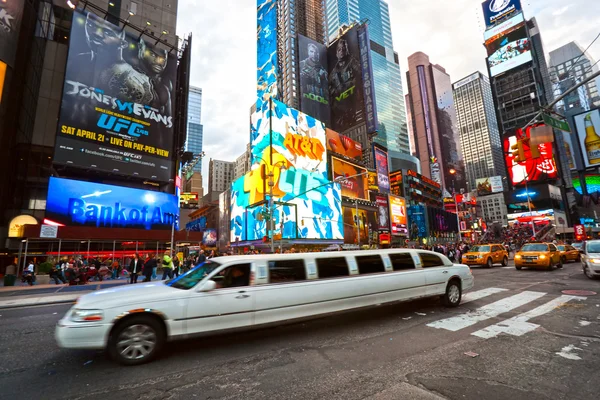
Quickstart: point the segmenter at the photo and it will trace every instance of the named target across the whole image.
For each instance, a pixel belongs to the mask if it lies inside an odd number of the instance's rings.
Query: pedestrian
[[[206,257],[204,253],[204,250],[200,250],[200,254],[199,254],[197,259],[196,264],[197,265],[204,263],[206,261]]]
[[[154,255],[155,254],[150,254],[147,259],[143,267],[143,274],[145,278],[143,282],[149,282],[151,281],[153,272],[156,270],[157,266],[157,261]]]
[[[156,264],[153,268],[151,276],[152,281],[153,280],[157,279],[157,271],[158,263],[156,263]],[[154,255],[155,254],[151,254],[150,253],[149,258],[155,258]]]
[[[55,266],[53,266],[49,272],[49,277],[54,280],[55,284],[61,284],[58,282],[66,283],[65,279],[62,275],[61,270]]]
[[[131,262],[129,267],[130,277],[130,284],[134,284],[138,282],[137,281],[139,274],[142,270],[143,266],[142,261],[139,256],[139,253],[135,253],[135,255]]]
[[[118,261],[117,260],[114,260],[113,264],[112,262],[112,274],[111,279],[115,280],[119,279],[119,273],[120,265]]]
[[[176,278],[177,277],[180,275],[180,270],[181,264],[179,259],[177,255],[175,255],[175,256],[173,259],[173,266],[174,266],[173,270],[173,274]]]
[[[165,252],[165,253],[162,260],[163,273],[162,280],[166,280],[167,278],[172,279],[173,277],[173,270],[174,266],[173,261],[168,252]]]

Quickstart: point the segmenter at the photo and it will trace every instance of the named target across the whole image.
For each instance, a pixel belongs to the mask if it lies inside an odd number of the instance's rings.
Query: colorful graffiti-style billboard
[[[278,73],[277,50],[277,0],[257,0],[257,104],[256,102],[257,109],[261,109],[268,100],[277,96],[277,81]]]

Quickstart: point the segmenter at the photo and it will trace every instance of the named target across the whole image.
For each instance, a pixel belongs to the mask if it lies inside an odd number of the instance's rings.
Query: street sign
[[[546,124],[555,128],[566,132],[570,132],[570,128],[567,122],[555,118],[543,112],[542,117],[543,119]]]

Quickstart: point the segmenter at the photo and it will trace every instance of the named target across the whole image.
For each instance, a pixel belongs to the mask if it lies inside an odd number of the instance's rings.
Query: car
[[[531,268],[542,267],[551,270],[555,267],[563,268],[562,258],[559,249],[552,243],[527,243],[514,255],[515,269],[520,270],[524,267]]]
[[[583,254],[583,252],[584,242],[576,242],[574,243],[570,244],[581,253],[579,254]]]
[[[63,348],[105,349],[112,358],[121,364],[134,365],[153,360],[167,341],[236,330],[262,327],[341,312],[428,297],[440,297],[446,306],[455,307],[459,305],[464,292],[473,288],[474,279],[469,266],[452,263],[445,255],[423,250],[389,249],[390,250],[356,251],[216,257],[206,261],[185,274],[171,280],[130,285],[97,291],[82,296],[57,324],[55,335],[58,345]]]
[[[508,265],[508,253],[504,246],[499,244],[487,244],[483,245],[475,245],[466,253],[462,257],[462,262],[467,265],[485,265],[489,268],[492,268],[494,264],[501,263],[503,267]]]
[[[597,279],[600,275],[600,240],[592,240],[586,242],[583,248],[583,253],[581,258],[582,262],[582,266],[584,274],[590,279]]]
[[[565,264],[570,261],[579,262],[581,259],[581,255],[579,251],[579,250],[572,246],[570,245],[560,244],[556,246],[559,250],[561,255],[561,260],[563,264]]]

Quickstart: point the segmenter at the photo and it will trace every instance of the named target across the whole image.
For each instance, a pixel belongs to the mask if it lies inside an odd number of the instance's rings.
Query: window
[[[367,255],[365,256],[356,256],[356,260],[358,265],[359,274],[363,274],[378,273],[385,272],[385,267],[382,260],[380,255]]]
[[[306,280],[306,273],[304,264],[304,260],[285,260],[269,261],[268,268],[269,266],[270,283],[280,283]]]
[[[412,256],[408,253],[400,253],[396,254],[389,254],[389,257],[392,263],[394,271],[413,269],[415,268],[414,263]]]
[[[226,288],[249,286],[250,282],[250,277],[251,263],[245,263],[243,264],[235,264],[228,267],[223,270],[216,275],[211,278],[213,280],[217,283],[217,289]]]
[[[444,265],[444,263],[441,258],[437,255],[428,253],[419,253],[422,262],[423,268],[426,268],[442,266]]]
[[[549,244],[550,251],[558,251],[557,247],[553,244]]]
[[[318,274],[319,278],[331,278],[341,276],[349,276],[348,266],[345,257],[337,257],[335,258],[317,258],[316,262],[318,270]]]

